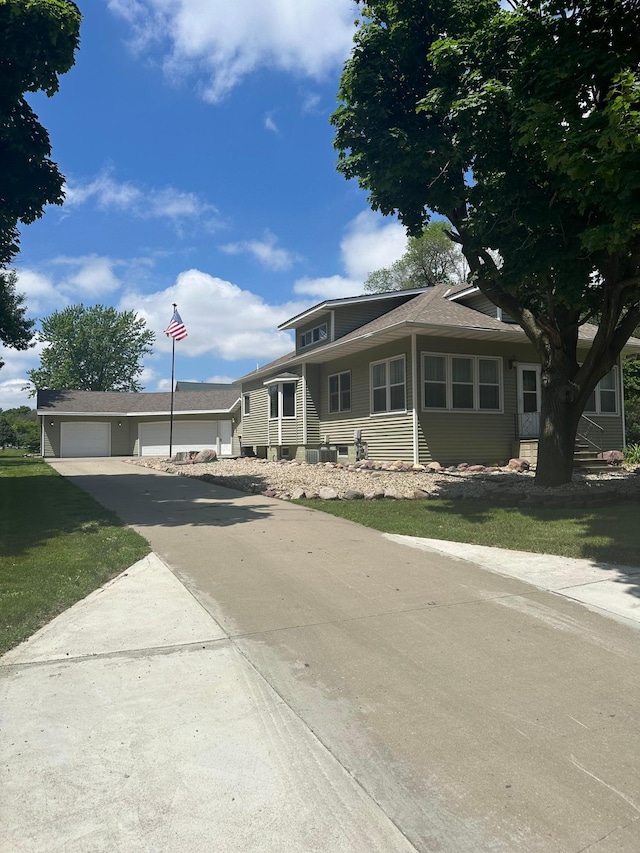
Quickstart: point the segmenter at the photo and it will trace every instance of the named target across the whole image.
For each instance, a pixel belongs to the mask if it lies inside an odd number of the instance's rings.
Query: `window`
[[[501,382],[500,359],[471,356],[426,354],[422,355],[423,383],[423,409],[430,409],[477,411],[501,411]]]
[[[371,414],[400,411],[406,411],[406,395],[405,358],[402,356],[371,364]]]
[[[350,411],[351,407],[351,374],[349,371],[329,376],[329,412],[332,413]]]
[[[268,390],[269,398],[269,416],[271,419],[286,418],[291,418],[295,417],[295,404],[296,384],[293,382],[286,382],[270,385]]]
[[[618,410],[618,400],[616,376],[616,368],[614,368],[599,381],[587,402],[585,406],[584,412],[588,414],[617,414]]]
[[[250,415],[251,409],[251,400],[249,394],[243,394],[243,415],[246,416]]]
[[[300,334],[299,341],[299,347],[302,348],[309,346],[314,343],[316,343],[327,339],[327,324],[325,323],[312,329]]]

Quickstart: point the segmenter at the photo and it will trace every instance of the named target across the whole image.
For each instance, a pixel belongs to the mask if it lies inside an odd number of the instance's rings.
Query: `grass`
[[[98,504],[84,492],[67,481],[40,459],[24,457],[21,451],[0,451],[0,653],[19,643],[55,616],[149,553],[151,547],[142,537],[125,526],[115,515]]]
[[[384,532],[580,558],[640,567],[640,526],[638,522],[638,504],[634,502],[588,510],[547,508],[535,509],[493,507],[482,501],[467,500],[389,501],[320,501],[303,500],[295,502]]]

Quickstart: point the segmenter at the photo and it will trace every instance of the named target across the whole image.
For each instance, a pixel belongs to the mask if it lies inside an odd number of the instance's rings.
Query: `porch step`
[[[585,444],[576,441],[574,452],[574,468],[585,473],[598,473],[606,470],[609,466],[606,460],[598,458],[598,453]]]

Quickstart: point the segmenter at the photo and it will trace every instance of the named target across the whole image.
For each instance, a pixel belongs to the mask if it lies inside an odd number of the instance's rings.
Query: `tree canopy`
[[[396,213],[413,234],[419,234],[432,212],[447,219],[469,265],[474,283],[519,323],[535,347],[542,367],[542,412],[536,483],[557,485],[571,478],[574,439],[580,415],[596,383],[611,369],[640,318],[640,40],[637,33],[638,3],[627,0],[510,0],[508,9],[495,0],[371,0],[362,3],[351,57],[345,65],[339,92],[341,103],[333,117],[339,170],[368,190],[371,205],[385,214]],[[596,316],[600,322],[589,352],[578,360],[578,327]]]
[[[428,223],[420,236],[409,237],[406,253],[390,267],[374,271],[369,275],[364,284],[364,291],[369,292],[377,292],[428,287],[436,284],[459,283],[466,275],[466,264],[459,248],[447,234],[447,224],[441,220]]]
[[[34,334],[33,329],[34,321],[25,317],[26,309],[23,295],[16,293],[15,289],[17,276],[14,271],[4,271],[0,269],[0,340],[5,346],[20,350],[27,349],[31,344]],[[4,363],[0,358],[0,368]]]
[[[43,320],[39,340],[47,344],[42,353],[40,367],[27,373],[33,392],[44,389],[105,391],[139,391],[143,388],[138,379],[143,370],[142,359],[152,351],[151,346],[155,338],[153,331],[147,329],[144,319],[138,318],[134,311],[121,311],[101,305],[89,307],[79,304],[54,312]]]
[[[0,266],[7,266],[19,251],[18,223],[29,224],[41,217],[45,204],[62,204],[64,199],[64,179],[55,163],[50,159],[51,147],[48,134],[25,98],[25,93],[43,91],[50,97],[58,91],[58,77],[71,68],[79,41],[80,11],[72,0],[1,0],[0,5],[0,173]]]

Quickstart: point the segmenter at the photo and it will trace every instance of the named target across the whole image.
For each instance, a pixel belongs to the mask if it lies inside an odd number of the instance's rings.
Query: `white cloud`
[[[172,342],[163,333],[171,317],[171,305],[176,302],[189,336],[176,344],[176,352],[189,357],[198,357],[207,354],[228,361],[250,359],[264,363],[293,349],[293,342],[289,333],[276,331],[278,325],[308,307],[308,301],[270,305],[260,296],[233,284],[193,268],[179,275],[174,285],[162,291],[146,294],[130,291],[120,300],[119,309],[134,310],[145,319],[148,327],[156,332],[155,349],[160,352],[170,352]]]
[[[357,295],[362,293],[362,282],[338,275],[321,278],[310,278],[304,277],[296,281],[294,285],[294,292],[298,294],[309,296],[319,300],[347,297]]]
[[[268,113],[265,117],[264,124],[265,128],[270,131],[276,134],[281,133],[274,119],[273,118],[272,114]]]
[[[294,293],[308,295],[319,300],[352,296],[363,293],[363,284],[370,272],[391,265],[405,253],[407,244],[407,235],[403,226],[393,221],[389,222],[379,215],[369,211],[365,211],[353,219],[348,225],[340,245],[342,266],[345,274],[314,278],[303,277],[294,283]]]
[[[115,180],[111,169],[104,169],[92,180],[85,183],[69,180],[65,187],[65,210],[74,209],[92,201],[98,209],[105,211],[114,210],[127,213],[141,219],[154,219],[167,220],[178,226],[187,220],[200,220],[209,228],[217,221],[218,213],[214,206],[206,202],[193,192],[185,192],[170,186],[162,188],[149,188]]]
[[[317,79],[341,67],[351,48],[356,8],[352,0],[248,0],[241,4],[217,0],[109,0],[109,9],[129,24],[132,34],[132,47],[142,51],[157,43],[166,54],[164,64],[166,75],[180,78],[194,74],[205,101],[219,102],[246,76],[260,68],[272,68]]]
[[[141,190],[129,183],[119,183],[113,179],[110,170],[103,170],[92,180],[83,184],[78,182],[68,181],[65,186],[65,206],[70,207],[77,207],[86,203],[90,200],[94,200],[98,208],[105,210],[114,208],[120,210],[133,210],[140,201],[142,194]]]
[[[407,246],[407,236],[405,228],[399,222],[386,220],[371,211],[363,211],[348,226],[347,233],[341,242],[341,255],[346,272],[350,277],[364,281],[370,272],[389,266],[405,253]]]
[[[0,361],[4,362],[4,366],[0,370],[0,406],[3,410],[25,405],[35,409],[35,397],[30,398],[27,391],[22,390],[27,384],[27,370],[39,367],[41,354],[44,348],[44,343],[37,343],[32,347],[26,350],[14,350],[0,345]]]
[[[297,256],[285,249],[277,247],[277,237],[267,231],[263,240],[241,241],[224,245],[219,248],[226,253],[231,255],[250,254],[265,268],[275,271],[283,271],[289,269],[298,260]]]
[[[27,307],[27,313],[29,316],[45,314],[50,306],[67,302],[57,290],[52,277],[28,268],[17,269],[17,275],[16,292],[25,294],[25,303]]]
[[[78,268],[76,273],[67,276],[61,280],[57,287],[57,292],[65,294],[71,298],[98,297],[114,292],[122,286],[122,282],[116,275],[113,270],[115,266],[122,266],[123,262],[102,256],[90,255],[73,258],[69,257],[60,257],[55,259],[53,263],[60,265],[66,265],[72,269]]]
[[[26,377],[24,379],[0,380],[0,409],[5,410],[26,405],[30,408],[35,408],[36,404],[35,397],[29,397],[28,392],[24,391],[23,388],[27,382]],[[0,377],[2,377],[4,372],[3,367]]]

